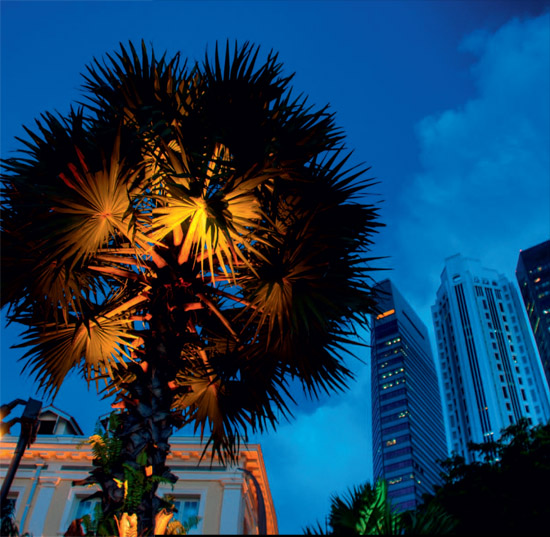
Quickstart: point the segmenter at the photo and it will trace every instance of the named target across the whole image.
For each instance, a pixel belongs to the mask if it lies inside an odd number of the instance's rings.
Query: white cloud
[[[357,380],[346,394],[332,397],[328,404],[320,407],[310,414],[300,414],[289,424],[283,424],[273,433],[261,439],[272,494],[276,500],[275,511],[286,514],[284,518],[279,520],[279,531],[283,534],[300,533],[305,526],[316,526],[317,522],[324,522],[324,517],[329,514],[331,494],[344,494],[351,487],[371,480],[371,466],[372,452],[370,434],[370,399],[368,386],[370,369],[365,366],[360,369]],[[269,472],[277,472],[275,477]]]
[[[550,169],[549,160],[550,138],[550,13],[531,19],[513,19],[494,33],[478,32],[467,37],[461,45],[461,50],[478,56],[470,72],[476,81],[477,95],[460,106],[423,119],[417,126],[422,169],[401,193],[402,217],[395,225],[397,229],[396,262],[396,283],[402,282],[404,295],[411,281],[419,285],[416,296],[406,296],[414,304],[422,303],[426,314],[429,303],[433,300],[445,258],[458,252],[481,259],[483,264],[513,277],[519,249],[529,247],[548,238],[550,234]],[[430,319],[424,314],[423,319],[429,323]]]

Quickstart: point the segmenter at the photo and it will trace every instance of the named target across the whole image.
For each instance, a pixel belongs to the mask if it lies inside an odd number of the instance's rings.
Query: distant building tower
[[[478,260],[465,258],[458,254],[446,259],[436,302],[432,309],[441,373],[442,389],[447,430],[447,440],[451,450],[462,455],[471,462],[472,456],[467,447],[468,442],[480,443],[498,439],[503,428],[526,416],[533,424],[546,422],[550,416],[550,395],[540,359],[516,288],[503,276],[494,270],[483,268]]]
[[[440,483],[440,467],[438,462],[446,458],[445,431],[441,407],[441,400],[436,371],[426,327],[390,281],[384,280],[378,284],[380,315],[372,317],[371,346],[373,467],[373,477],[385,479],[388,484],[388,495],[397,509],[402,510],[412,509],[420,502],[423,493],[433,493],[433,485]]]
[[[550,384],[550,240],[529,248],[520,252],[516,272],[516,276],[539,352],[547,380]]]

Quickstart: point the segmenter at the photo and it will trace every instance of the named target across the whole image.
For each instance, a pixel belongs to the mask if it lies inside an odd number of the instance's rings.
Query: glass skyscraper
[[[426,327],[390,281],[384,280],[378,284],[380,314],[372,317],[371,344],[373,475],[374,479],[382,478],[388,482],[388,495],[395,507],[400,510],[412,509],[421,501],[422,493],[433,493],[433,485],[440,482],[440,466],[437,462],[446,458],[445,432],[437,376]]]
[[[502,429],[526,416],[533,424],[546,423],[550,416],[550,396],[539,355],[520,299],[515,287],[497,271],[483,268],[478,260],[470,259],[458,254],[446,259],[436,302],[432,309],[440,365],[444,410],[447,428],[447,441],[451,451],[461,454],[471,463],[472,456],[467,447],[468,442],[480,443],[498,438]]]
[[[550,384],[550,240],[537,245],[520,252],[516,269],[516,275],[525,306],[541,359],[547,380]]]

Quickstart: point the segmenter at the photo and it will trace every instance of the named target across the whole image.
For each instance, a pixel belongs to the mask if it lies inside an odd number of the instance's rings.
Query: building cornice
[[[207,453],[201,460],[204,448],[199,438],[193,437],[174,436],[170,438],[171,449],[167,459],[167,465],[174,467],[175,473],[184,472],[188,470],[196,470],[198,478],[204,472],[221,470],[230,472],[241,468],[251,473],[258,482],[266,504],[266,514],[269,533],[277,534],[277,522],[273,503],[269,487],[261,448],[259,444],[247,444],[247,449],[241,449],[239,459],[235,465],[225,467],[216,454],[211,460]],[[82,466],[82,470],[88,470],[94,457],[91,448],[86,442],[87,437],[66,435],[38,435],[36,441],[24,452],[22,464],[62,463]],[[17,436],[5,436],[0,445],[0,461],[7,467],[9,461],[12,457],[17,444]],[[178,468],[178,463],[184,463],[185,468]]]

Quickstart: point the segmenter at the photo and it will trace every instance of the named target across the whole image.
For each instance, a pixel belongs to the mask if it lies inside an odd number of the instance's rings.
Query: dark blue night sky
[[[192,61],[199,60],[219,42],[249,41],[278,52],[287,74],[295,72],[294,89],[307,95],[317,107],[329,103],[345,133],[355,162],[371,165],[371,173],[380,181],[368,202],[381,203],[381,219],[385,224],[372,251],[374,256],[390,256],[376,265],[392,269],[379,277],[390,277],[432,332],[430,312],[445,258],[459,252],[513,278],[519,251],[550,238],[550,1],[381,1],[94,1],[1,1],[1,154],[4,159],[19,146],[14,137],[25,137],[22,125],[31,126],[42,111],[65,111],[80,98],[81,74],[93,58],[117,50],[119,42],[150,42],[157,52],[180,52]],[[315,404],[304,402],[294,411],[297,419],[258,439],[262,444],[281,533],[300,533],[304,526],[323,519],[329,510],[330,496],[371,478],[368,350],[363,350],[350,365],[358,377],[349,392]],[[20,376],[22,350],[9,348],[19,340],[17,327],[6,327],[2,317],[0,402],[37,396],[32,379]],[[109,401],[103,401],[74,374],[53,404],[74,416],[86,433],[92,433],[96,416],[109,411]]]

